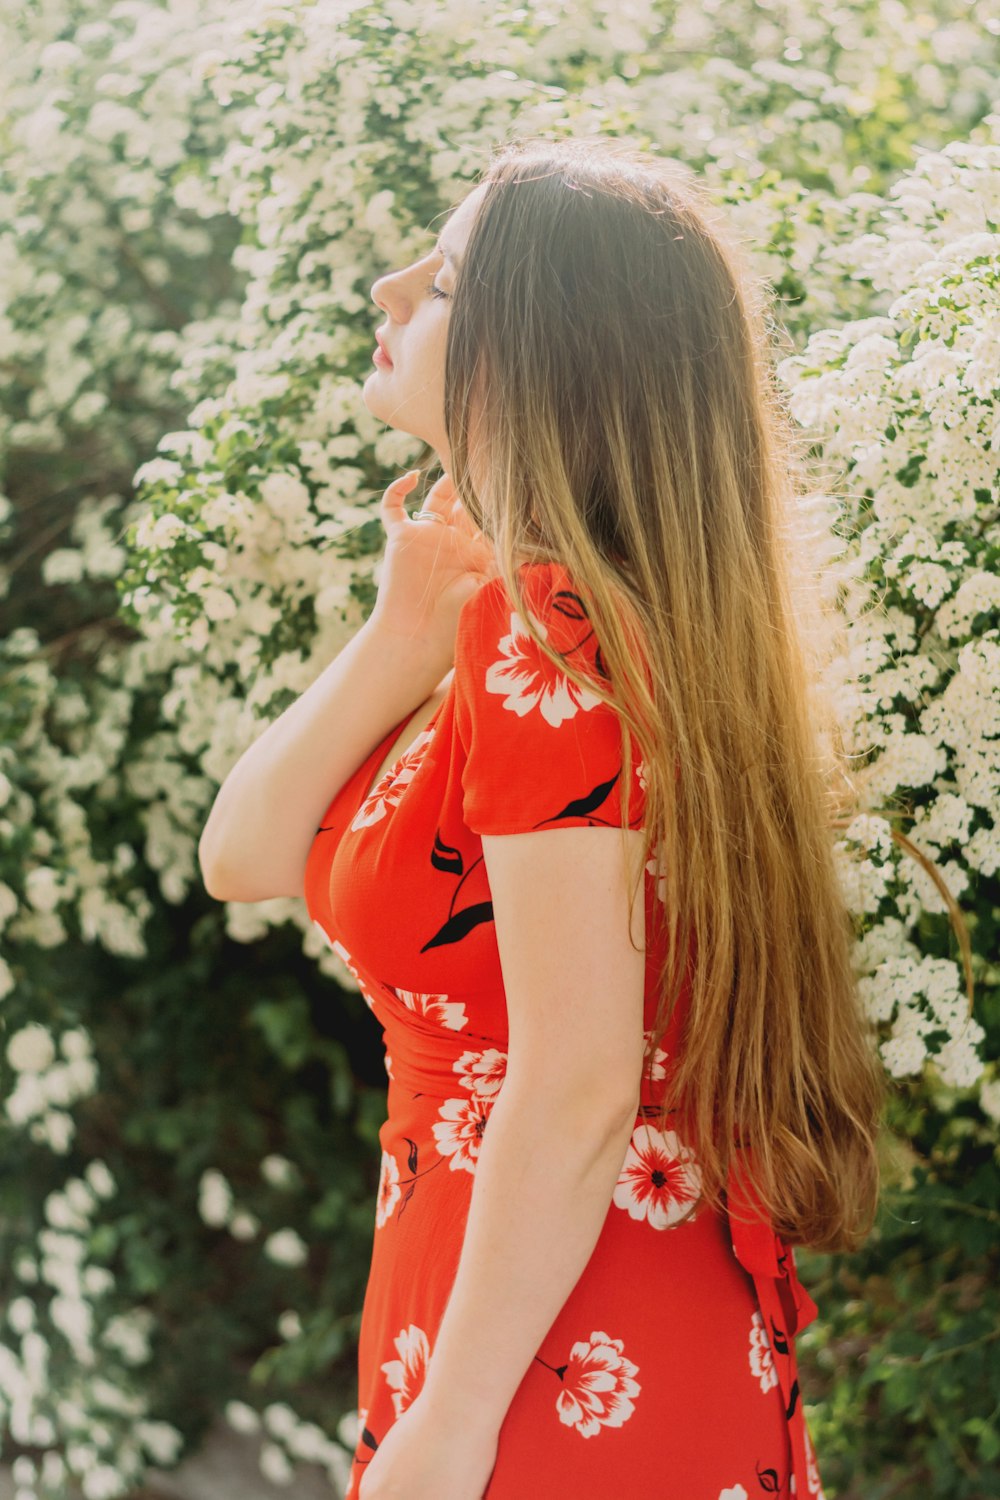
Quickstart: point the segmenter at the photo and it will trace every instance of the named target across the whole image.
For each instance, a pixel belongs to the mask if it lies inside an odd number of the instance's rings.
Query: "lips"
[[[379,331],[376,331],[375,336],[376,341],[383,354],[388,361],[392,364],[391,356]]]

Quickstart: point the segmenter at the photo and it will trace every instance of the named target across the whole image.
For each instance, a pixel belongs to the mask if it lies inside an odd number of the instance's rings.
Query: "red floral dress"
[[[481,1140],[504,1080],[509,1028],[481,835],[619,823],[627,796],[630,827],[642,827],[645,782],[640,760],[623,771],[617,714],[553,667],[528,636],[501,579],[492,579],[467,601],[459,618],[453,680],[433,719],[369,793],[370,780],[402,725],[392,730],[330,802],[310,851],[304,888],[309,915],[348,968],[384,1031],[388,1116],[380,1130],[381,1170],[359,1345],[359,1433],[346,1500],[356,1499],[365,1464],[421,1388],[461,1251]],[[684,1000],[642,1080],[641,1105],[595,1250],[523,1376],[500,1430],[497,1460],[483,1500],[589,1500],[596,1496],[683,1496],[685,1500],[823,1499],[798,1388],[794,1336],[818,1311],[797,1279],[793,1252],[761,1218],[745,1226],[699,1202],[700,1170],[678,1117],[658,1131],[655,1107],[683,1028]],[[560,564],[531,563],[520,574],[532,615],[554,650],[592,675],[605,675],[584,603]],[[645,1028],[648,1041],[655,1012],[655,951],[648,943]],[[646,875],[647,933],[663,881],[652,859]]]

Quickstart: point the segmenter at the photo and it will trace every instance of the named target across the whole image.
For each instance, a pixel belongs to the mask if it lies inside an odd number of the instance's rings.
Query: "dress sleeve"
[[[457,733],[465,756],[462,772],[463,818],[467,827],[478,834],[501,834],[571,826],[620,826],[627,801],[629,827],[642,828],[645,794],[640,755],[633,735],[632,766],[623,771],[620,715],[613,707],[572,681],[542,654],[516,611],[501,577],[485,583],[462,607],[456,638],[454,691]],[[559,564],[537,563],[525,567],[520,576],[526,603],[546,642],[594,682],[603,680],[597,640],[582,600]]]

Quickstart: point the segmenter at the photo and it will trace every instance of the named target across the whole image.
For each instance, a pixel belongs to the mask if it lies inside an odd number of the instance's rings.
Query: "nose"
[[[400,271],[386,274],[376,279],[371,290],[371,297],[376,306],[393,318],[397,322],[404,321],[408,311],[408,303],[403,282],[404,272]]]

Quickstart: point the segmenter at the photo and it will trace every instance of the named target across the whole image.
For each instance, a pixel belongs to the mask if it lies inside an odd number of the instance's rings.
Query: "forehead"
[[[446,221],[441,232],[441,237],[447,247],[461,248],[465,243],[486,191],[485,184],[480,184],[469,193],[453,211]]]

